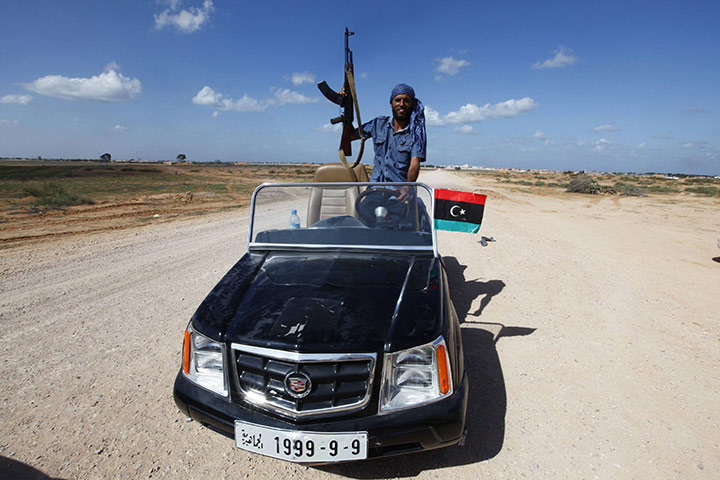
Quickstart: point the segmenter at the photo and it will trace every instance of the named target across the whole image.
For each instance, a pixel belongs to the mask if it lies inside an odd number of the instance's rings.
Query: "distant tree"
[[[100,158],[102,161],[109,162],[111,161],[111,154],[109,153],[104,153]]]
[[[181,153],[177,155],[176,160],[180,162],[185,162],[187,158],[187,156],[186,155]]]

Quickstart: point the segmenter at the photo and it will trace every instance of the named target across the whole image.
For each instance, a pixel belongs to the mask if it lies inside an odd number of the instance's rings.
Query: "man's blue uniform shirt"
[[[411,157],[420,157],[420,161],[424,161],[423,150],[420,145],[416,144],[414,137],[407,127],[396,132],[393,125],[392,118],[387,116],[380,116],[362,125],[363,136],[373,138],[375,155],[372,175],[370,181],[375,182],[406,182]]]

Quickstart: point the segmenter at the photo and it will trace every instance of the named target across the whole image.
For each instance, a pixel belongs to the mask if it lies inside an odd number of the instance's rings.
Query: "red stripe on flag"
[[[458,201],[470,203],[480,204],[484,205],[487,197],[486,195],[467,192],[457,191],[442,189],[435,189],[435,198],[445,200]]]

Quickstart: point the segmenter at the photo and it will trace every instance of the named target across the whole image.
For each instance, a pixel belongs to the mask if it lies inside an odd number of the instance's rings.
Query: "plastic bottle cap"
[[[292,210],[291,211],[292,214],[296,214],[297,212],[298,211],[294,209]]]

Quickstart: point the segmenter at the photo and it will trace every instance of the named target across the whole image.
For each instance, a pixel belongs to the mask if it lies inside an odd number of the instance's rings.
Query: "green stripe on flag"
[[[434,219],[434,225],[435,229],[468,233],[476,233],[480,230],[480,225],[472,223],[455,221],[440,219]]]

